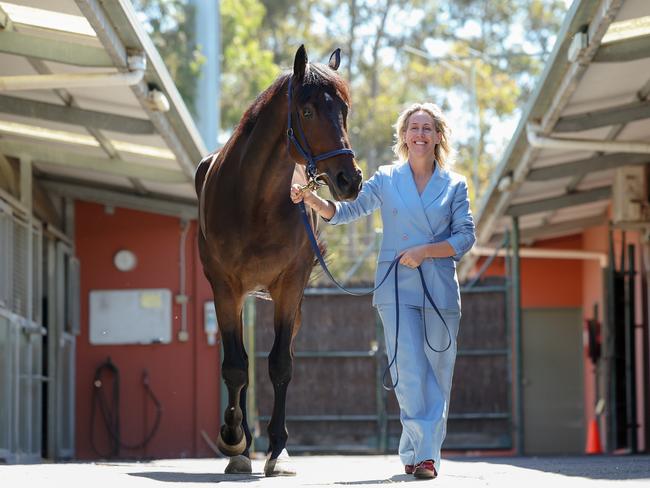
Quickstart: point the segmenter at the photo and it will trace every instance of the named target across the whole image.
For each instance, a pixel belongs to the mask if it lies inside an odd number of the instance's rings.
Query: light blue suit
[[[337,211],[329,222],[334,225],[347,223],[380,209],[383,223],[383,237],[378,259],[375,283],[379,282],[396,256],[409,248],[423,244],[447,241],[456,253],[453,257],[424,259],[421,266],[428,290],[444,317],[452,339],[452,345],[444,352],[440,353],[429,350],[424,337],[424,321],[430,344],[437,349],[443,349],[449,341],[446,328],[424,296],[418,270],[399,265],[398,285],[400,312],[399,346],[396,360],[399,381],[395,390],[400,406],[400,416],[403,427],[399,450],[403,464],[414,464],[427,459],[434,459],[438,472],[440,467],[440,449],[445,436],[451,383],[456,354],[456,338],[460,317],[460,296],[455,264],[475,243],[474,223],[469,204],[466,178],[451,171],[436,168],[424,191],[419,196],[409,163],[381,166],[372,177],[365,182],[356,200],[352,202],[334,202]],[[374,294],[373,303],[378,309],[383,322],[388,356],[392,358],[395,348],[395,302],[394,281],[391,275]],[[390,368],[394,383],[396,379],[396,368]]]

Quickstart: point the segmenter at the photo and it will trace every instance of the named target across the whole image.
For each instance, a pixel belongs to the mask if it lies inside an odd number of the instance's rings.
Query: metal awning
[[[207,151],[190,115],[153,43],[139,22],[136,13],[128,0],[103,1],[99,0],[12,0],[0,1],[0,157],[29,158],[32,162],[36,178],[49,190],[65,196],[194,218],[195,197],[193,179],[194,167]]]
[[[575,0],[558,36],[555,48],[528,104],[503,158],[494,172],[487,191],[478,205],[476,214],[478,246],[493,246],[501,242],[502,235],[511,225],[512,217],[518,217],[522,242],[527,242],[579,233],[590,227],[608,222],[614,172],[617,167],[650,163],[650,0]],[[479,256],[472,254],[461,262],[460,277],[466,278]]]

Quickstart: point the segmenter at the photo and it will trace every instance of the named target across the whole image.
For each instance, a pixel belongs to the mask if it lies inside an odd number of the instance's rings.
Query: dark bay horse
[[[278,458],[285,448],[288,436],[285,424],[286,391],[292,376],[292,343],[300,324],[300,309],[303,293],[315,261],[298,209],[288,197],[295,166],[307,164],[305,155],[321,155],[314,168],[336,199],[355,199],[360,189],[363,175],[354,160],[347,136],[348,88],[336,71],[340,63],[340,49],[333,52],[327,65],[309,63],[303,45],[295,54],[293,72],[282,75],[248,108],[230,139],[220,151],[205,157],[197,169],[195,183],[200,203],[199,220],[201,227],[198,244],[204,272],[211,285],[224,351],[222,375],[228,390],[228,403],[217,444],[220,451],[232,459],[226,472],[250,472],[249,451],[251,436],[246,420],[246,391],[248,383],[248,359],[242,340],[242,306],[247,293],[257,290],[267,290],[274,302],[274,321],[275,339],[267,361],[275,395],[272,415],[268,426],[269,454],[265,468],[265,475],[292,474],[279,468]],[[298,142],[289,144],[290,133]],[[316,225],[314,213],[311,220]]]

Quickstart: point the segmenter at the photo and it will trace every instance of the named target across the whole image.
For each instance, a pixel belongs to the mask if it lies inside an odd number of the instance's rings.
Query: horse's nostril
[[[350,179],[346,176],[344,172],[340,172],[337,176],[337,185],[338,185],[340,189],[345,191],[350,187],[351,183]]]

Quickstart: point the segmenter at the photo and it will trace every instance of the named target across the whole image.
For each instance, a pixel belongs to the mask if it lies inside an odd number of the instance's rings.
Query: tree
[[[196,43],[194,35],[194,8],[182,0],[134,0],[133,3],[141,21],[159,52],[177,87],[186,105],[194,113],[194,104],[196,93],[196,79],[200,74],[201,67],[205,59]]]
[[[311,61],[325,61],[335,47],[344,47],[341,73],[351,84],[352,103],[348,127],[353,148],[367,178],[379,165],[392,162],[393,127],[397,114],[410,102],[428,100],[438,103],[446,113],[459,116],[454,125],[457,170],[467,175],[473,192],[479,193],[500,156],[500,151],[507,141],[499,132],[503,122],[514,119],[522,103],[529,95],[549,53],[565,9],[563,0],[242,0],[222,0],[222,128],[232,128],[255,97],[269,85],[282,69],[290,69],[296,48],[304,42]],[[374,268],[373,257],[359,260],[375,243],[379,217],[375,216],[357,224],[343,227],[325,226],[323,231],[328,242],[335,275],[343,276],[348,269],[357,268],[356,282],[370,282]],[[413,54],[414,48],[425,52],[429,59]],[[181,0],[154,0],[158,2],[178,4]],[[478,174],[476,189],[472,183],[475,170]]]
[[[262,40],[265,36],[261,34],[262,23],[266,14],[265,6],[257,0],[222,0],[220,5],[222,22],[222,44],[223,48],[222,71],[222,97],[221,101],[222,127],[231,128],[235,126],[250,103],[265,89],[270,85],[280,72],[280,68],[274,61],[272,51],[264,48]]]

